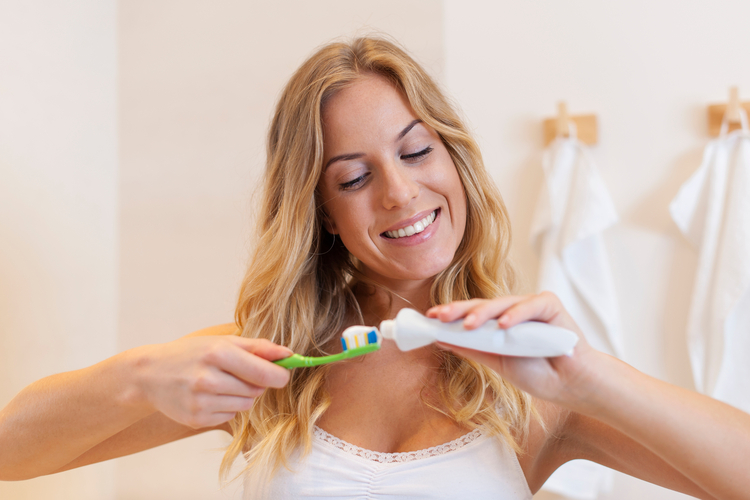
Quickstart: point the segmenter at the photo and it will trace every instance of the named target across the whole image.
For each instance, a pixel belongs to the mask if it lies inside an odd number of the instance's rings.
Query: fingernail
[[[503,316],[502,314],[498,320],[498,324],[500,325],[503,325],[507,323],[508,322],[508,318],[507,315],[503,314]]]
[[[464,323],[468,325],[474,324],[476,321],[476,315],[474,314],[469,314],[465,319]]]

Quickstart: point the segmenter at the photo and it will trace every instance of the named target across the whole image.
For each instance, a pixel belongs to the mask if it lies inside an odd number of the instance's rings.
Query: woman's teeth
[[[436,217],[437,209],[429,215],[412,225],[393,231],[386,231],[385,234],[390,238],[396,239],[420,233],[433,223]]]

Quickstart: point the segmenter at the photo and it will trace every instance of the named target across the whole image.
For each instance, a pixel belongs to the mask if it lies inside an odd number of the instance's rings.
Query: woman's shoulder
[[[184,336],[187,337],[211,336],[230,335],[236,335],[239,333],[239,329],[235,323],[226,323],[204,328],[193,332]]]

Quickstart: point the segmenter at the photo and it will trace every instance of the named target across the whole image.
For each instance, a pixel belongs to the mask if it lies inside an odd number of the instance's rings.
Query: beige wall
[[[117,182],[115,1],[82,1],[64,4],[54,1],[29,2],[0,2],[0,406],[4,406],[23,386],[53,373],[85,367],[116,353],[117,273],[116,190]],[[114,463],[108,463],[23,483],[0,483],[0,498],[17,500],[45,498],[106,500],[114,497]]]
[[[528,241],[532,213],[541,184],[542,119],[555,115],[558,100],[567,100],[571,113],[597,113],[601,139],[592,154],[613,197],[622,222],[605,233],[626,334],[625,359],[639,369],[679,385],[693,388],[686,347],[685,328],[697,256],[669,218],[668,205],[680,186],[699,165],[707,140],[706,105],[727,100],[729,85],[739,85],[741,97],[750,98],[750,48],[745,20],[750,13],[750,3],[738,1],[693,2],[665,1],[600,2],[595,0],[518,2],[489,2],[481,0],[445,0],[446,84],[464,110],[480,138],[485,159],[506,200],[515,230],[513,254],[533,289],[538,261]],[[614,493],[605,499],[624,498],[658,499],[683,497],[620,475],[616,478]]]

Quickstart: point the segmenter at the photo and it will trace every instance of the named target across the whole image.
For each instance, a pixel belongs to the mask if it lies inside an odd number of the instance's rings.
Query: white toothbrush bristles
[[[341,339],[343,350],[351,350],[371,344],[380,344],[381,342],[380,336],[376,328],[372,327],[364,327],[359,326],[347,328],[344,332]]]

